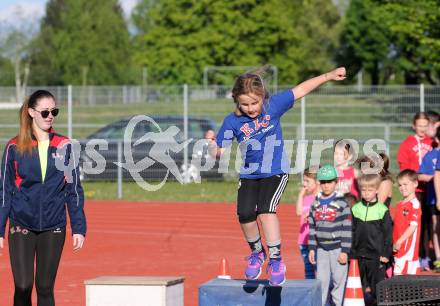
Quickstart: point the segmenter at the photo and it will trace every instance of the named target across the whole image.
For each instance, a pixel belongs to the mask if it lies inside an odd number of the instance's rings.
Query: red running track
[[[244,257],[249,254],[248,247],[242,236],[235,214],[235,205],[224,203],[159,203],[155,202],[137,203],[122,201],[89,201],[86,205],[86,212],[88,220],[88,231],[85,248],[78,253],[72,253],[72,243],[69,231],[57,279],[55,293],[57,306],[85,306],[85,293],[84,280],[106,275],[182,276],[185,278],[184,286],[185,306],[194,306],[198,304],[198,286],[203,283],[217,276],[220,261],[223,256],[228,259],[232,278],[242,278],[245,265]],[[287,278],[292,279],[303,279],[303,265],[297,245],[297,236],[300,219],[296,217],[293,205],[280,204],[278,212],[281,224],[283,256],[287,266]],[[0,305],[12,305],[13,283],[6,243],[0,259]],[[36,305],[34,289],[33,303]]]
[[[223,203],[137,203],[122,201],[90,201],[85,204],[88,223],[88,232],[84,249],[77,253],[72,253],[72,243],[69,230],[56,282],[55,293],[57,306],[85,306],[85,293],[84,280],[106,275],[184,276],[185,305],[189,306],[198,305],[198,286],[203,283],[217,276],[220,261],[223,256],[229,261],[230,271],[233,278],[243,278],[245,263],[244,258],[249,252],[235,216],[235,205]],[[295,216],[294,205],[281,204],[279,208],[279,215],[282,229],[283,247],[283,257],[286,261],[288,278],[303,278],[303,266],[296,242],[299,223],[299,219]],[[0,305],[12,305],[13,291],[13,283],[7,244],[0,258]],[[34,305],[36,305],[35,288],[33,294]]]

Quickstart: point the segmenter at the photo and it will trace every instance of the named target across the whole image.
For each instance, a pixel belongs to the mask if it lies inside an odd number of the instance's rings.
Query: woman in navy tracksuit
[[[78,174],[78,159],[68,138],[55,134],[52,127],[54,118],[58,113],[54,97],[49,91],[37,90],[26,100],[20,110],[20,127],[18,135],[9,141],[5,149],[1,166],[0,185],[0,249],[4,246],[5,231],[6,223],[9,218],[9,232],[8,236],[10,257],[15,287],[14,306],[31,306],[31,296],[34,280],[34,261],[36,265],[35,280],[39,306],[54,306],[54,284],[64,244],[66,231],[66,205],[69,214],[73,237],[73,251],[81,249],[84,242],[86,230],[86,221],[84,211],[84,197]]]

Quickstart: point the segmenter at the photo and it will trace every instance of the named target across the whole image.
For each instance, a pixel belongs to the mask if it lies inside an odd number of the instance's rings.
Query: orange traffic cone
[[[351,259],[350,261],[348,277],[346,289],[345,291],[344,306],[365,306],[361,281],[359,272],[359,268],[357,259]]]
[[[224,256],[221,260],[219,268],[219,271],[218,278],[225,279],[231,279],[231,277],[229,273],[229,267],[227,259]]]

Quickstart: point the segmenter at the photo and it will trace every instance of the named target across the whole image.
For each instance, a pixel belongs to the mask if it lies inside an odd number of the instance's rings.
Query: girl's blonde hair
[[[250,72],[246,73],[239,76],[236,79],[232,90],[232,94],[233,100],[236,106],[235,113],[238,117],[242,115],[238,102],[238,97],[242,95],[246,95],[251,93],[256,95],[263,100],[263,107],[265,102],[269,99],[269,93],[267,89],[263,78],[267,72],[270,68],[269,64]]]
[[[33,133],[32,126],[32,122],[33,120],[28,111],[30,108],[34,109],[37,105],[39,100],[43,98],[51,98],[55,100],[54,96],[48,91],[44,90],[37,90],[28,97],[25,100],[23,104],[20,109],[19,114],[20,125],[18,134],[17,139],[17,149],[20,154],[31,154],[32,150],[32,137]]]

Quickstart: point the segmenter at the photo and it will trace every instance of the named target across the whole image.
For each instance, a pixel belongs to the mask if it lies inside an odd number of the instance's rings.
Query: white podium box
[[[150,276],[103,276],[94,279],[86,280],[84,283],[86,287],[86,306],[184,306],[184,278],[168,276],[164,277]]]

